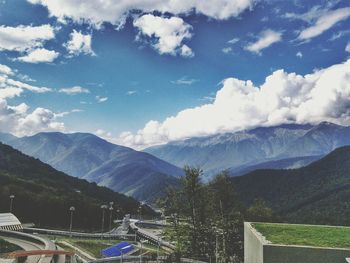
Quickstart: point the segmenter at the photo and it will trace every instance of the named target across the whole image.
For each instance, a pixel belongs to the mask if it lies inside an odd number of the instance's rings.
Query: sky
[[[90,132],[116,143],[139,149],[172,141],[263,126],[269,126],[287,123],[314,123],[329,121],[350,126],[350,3],[346,0],[321,1],[283,0],[122,0],[118,1],[92,0],[0,0],[0,131],[12,133],[17,136],[28,136],[45,131],[78,132]]]

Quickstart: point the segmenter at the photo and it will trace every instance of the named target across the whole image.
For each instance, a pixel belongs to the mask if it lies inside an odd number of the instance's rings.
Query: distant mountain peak
[[[134,197],[142,199],[151,199],[156,197],[169,185],[178,183],[177,177],[183,175],[183,170],[148,153],[140,152],[124,146],[113,144],[93,134],[87,133],[79,133],[43,132],[35,135],[11,140],[9,144],[15,148],[52,166],[56,169],[72,176],[86,179],[107,187],[119,192],[133,195]]]

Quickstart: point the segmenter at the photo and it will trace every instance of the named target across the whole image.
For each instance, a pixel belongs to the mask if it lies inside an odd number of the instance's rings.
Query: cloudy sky
[[[350,5],[348,0],[288,0],[187,0],[123,0],[117,1],[93,0],[0,0],[0,131],[22,136],[31,135],[42,131],[91,132],[117,143],[140,149],[149,146],[195,136],[203,136],[261,126],[277,125],[283,123],[315,123],[326,120],[350,126],[350,32]]]

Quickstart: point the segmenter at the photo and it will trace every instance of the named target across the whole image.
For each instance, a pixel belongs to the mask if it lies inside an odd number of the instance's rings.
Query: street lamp
[[[70,237],[72,237],[72,232],[73,218],[73,214],[75,210],[75,207],[73,206],[69,208],[70,214]]]
[[[139,220],[141,221],[142,205],[143,204],[140,204],[138,209],[139,211]]]
[[[156,262],[158,263],[159,261],[159,253],[161,240],[159,236],[157,238],[158,242],[157,253],[157,258]]]
[[[110,206],[109,209],[110,213],[109,226],[109,230],[111,233],[112,229],[112,220],[113,210],[114,210],[112,206]]]
[[[10,200],[10,213],[12,213],[13,205],[13,201],[15,197],[15,195],[11,195],[9,196]]]
[[[105,209],[109,208],[106,206],[108,205],[101,205],[102,213],[102,219],[101,234],[101,240],[103,236],[104,226]]]

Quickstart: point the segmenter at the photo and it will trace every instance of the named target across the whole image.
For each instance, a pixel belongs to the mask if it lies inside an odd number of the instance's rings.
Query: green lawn
[[[350,248],[350,228],[342,227],[335,227],[313,226],[301,225],[279,224],[257,223],[252,224],[254,228],[260,232],[267,240],[275,244],[293,245],[315,246],[320,247],[345,248]]]

